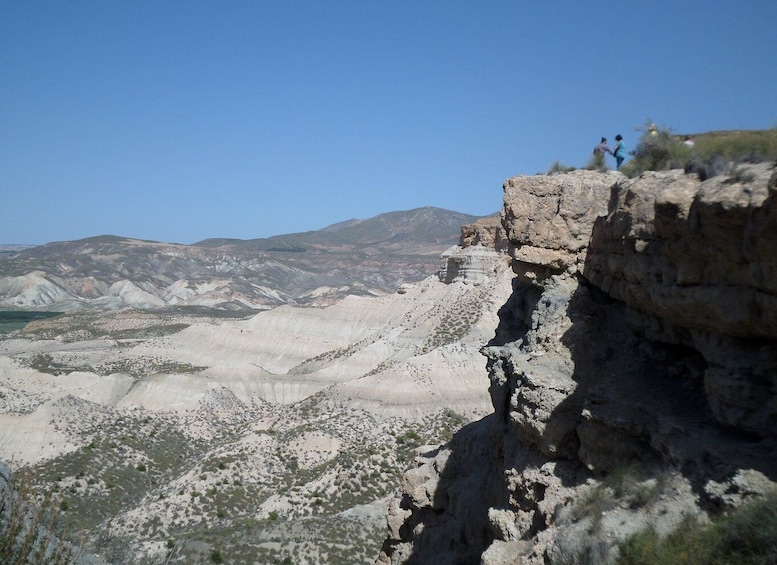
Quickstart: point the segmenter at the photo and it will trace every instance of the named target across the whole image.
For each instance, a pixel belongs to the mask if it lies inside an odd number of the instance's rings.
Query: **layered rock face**
[[[626,303],[643,315],[645,335],[653,339],[696,349],[705,360],[704,388],[708,404],[720,423],[757,436],[777,436],[777,354],[772,345],[777,336],[777,181],[772,165],[761,164],[738,172],[738,177],[715,177],[702,183],[680,171],[650,174],[623,184],[614,196],[613,213],[596,221],[583,276],[615,299]]]
[[[488,280],[493,275],[502,255],[491,248],[478,245],[469,247],[453,246],[441,254],[441,268],[438,273],[439,279],[447,284],[460,281],[469,284],[479,284]]]
[[[447,284],[454,282],[463,282],[467,284],[482,284],[490,278],[502,262],[505,252],[509,251],[510,245],[501,224],[500,216],[495,215],[480,219],[461,228],[460,245],[452,246],[441,254],[441,265],[438,275],[439,279]]]
[[[404,492],[391,503],[388,535],[378,563],[605,563],[616,558],[618,540],[651,524],[660,531],[671,531],[685,515],[701,515],[774,488],[777,477],[777,277],[777,174],[771,165],[746,165],[704,182],[681,171],[647,173],[636,179],[592,171],[510,179],[504,183],[505,201],[501,220],[513,254],[514,292],[500,311],[495,337],[484,347],[494,414],[461,430],[448,445],[418,450],[416,468],[407,473]],[[638,469],[639,482],[653,493],[637,504],[615,488],[609,495],[622,500],[602,511],[585,510],[592,493],[600,492],[624,469]]]

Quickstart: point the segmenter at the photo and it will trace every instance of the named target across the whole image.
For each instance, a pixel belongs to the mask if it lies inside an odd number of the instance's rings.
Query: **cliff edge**
[[[383,564],[439,563],[526,564],[607,563],[617,559],[620,541],[650,526],[660,533],[672,531],[689,516],[701,520],[775,489],[777,474],[777,171],[769,164],[739,165],[728,174],[703,181],[682,171],[648,172],[633,180],[613,172],[586,171],[507,179],[501,221],[512,255],[513,293],[501,309],[494,339],[484,348],[494,414],[463,428],[449,444],[418,449],[415,468],[406,473],[403,492],[390,503],[387,538],[377,562]]]

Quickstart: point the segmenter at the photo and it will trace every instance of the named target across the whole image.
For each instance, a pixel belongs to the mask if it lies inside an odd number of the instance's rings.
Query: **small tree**
[[[648,120],[645,125],[637,130],[643,132],[631,154],[633,159],[620,170],[629,176],[635,176],[649,170],[655,171],[676,168],[684,168],[691,156],[691,150],[682,144],[669,128],[657,126]]]
[[[223,557],[219,549],[213,549],[211,552],[210,556],[211,562],[216,564],[220,564],[224,563]]]

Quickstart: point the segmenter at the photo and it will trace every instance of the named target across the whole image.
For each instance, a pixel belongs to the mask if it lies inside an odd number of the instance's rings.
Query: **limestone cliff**
[[[389,535],[377,562],[384,564],[513,564],[608,563],[617,557],[617,541],[651,524],[660,531],[671,531],[687,514],[700,516],[773,489],[777,480],[777,214],[777,173],[771,165],[747,165],[705,181],[681,171],[647,173],[636,179],[592,170],[506,180],[501,221],[513,258],[514,292],[501,309],[495,336],[485,348],[493,414],[462,429],[449,444],[418,450],[415,467],[405,475],[404,492],[391,502],[388,519]],[[612,481],[627,470],[634,488],[614,488]],[[592,507],[591,500],[605,491],[610,502]]]

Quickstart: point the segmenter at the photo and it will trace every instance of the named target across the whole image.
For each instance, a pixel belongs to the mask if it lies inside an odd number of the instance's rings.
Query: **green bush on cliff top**
[[[640,129],[642,134],[634,150],[630,153],[633,158],[619,170],[630,177],[635,177],[645,171],[655,171],[681,168],[687,171],[699,173],[702,178],[707,178],[728,172],[732,163],[777,161],[777,128],[766,130],[710,132],[694,136],[694,146],[689,147],[684,144],[684,136],[674,135],[669,128],[648,125]]]

